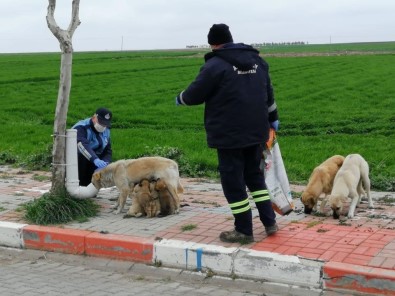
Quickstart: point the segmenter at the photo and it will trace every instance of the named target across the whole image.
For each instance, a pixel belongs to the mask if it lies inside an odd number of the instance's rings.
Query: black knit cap
[[[214,24],[210,29],[208,35],[208,43],[211,45],[216,45],[223,44],[231,42],[233,42],[233,39],[230,31],[228,26],[225,24]]]

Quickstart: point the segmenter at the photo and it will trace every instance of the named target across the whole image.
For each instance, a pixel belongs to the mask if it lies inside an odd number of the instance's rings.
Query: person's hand
[[[278,131],[279,127],[279,120],[276,120],[272,122],[271,121],[270,126],[276,131]]]
[[[94,164],[97,166],[95,167],[102,168],[106,167],[108,163],[98,158],[94,160]]]

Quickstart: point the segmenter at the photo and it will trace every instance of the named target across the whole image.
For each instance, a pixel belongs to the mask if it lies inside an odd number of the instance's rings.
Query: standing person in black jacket
[[[234,225],[234,230],[221,232],[220,237],[221,241],[248,243],[254,241],[253,234],[252,213],[246,189],[247,186],[256,205],[267,235],[272,235],[278,230],[273,209],[265,182],[263,173],[259,166],[262,156],[263,146],[268,139],[270,126],[277,131],[279,125],[278,116],[271,83],[268,64],[259,56],[259,51],[242,43],[233,43],[233,39],[228,26],[224,24],[215,24],[209,29],[208,38],[212,51],[205,55],[205,62],[196,78],[189,86],[176,97],[176,105],[192,105],[205,104],[205,113],[204,120],[207,137],[208,146],[217,150],[221,183],[224,194],[228,202],[235,220]]]

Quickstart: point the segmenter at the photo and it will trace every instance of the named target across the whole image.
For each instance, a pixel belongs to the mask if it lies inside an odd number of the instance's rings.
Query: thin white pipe
[[[67,129],[66,132],[66,188],[70,195],[74,197],[79,199],[92,198],[97,194],[99,190],[91,183],[87,186],[79,186],[78,165],[77,137],[77,129]]]

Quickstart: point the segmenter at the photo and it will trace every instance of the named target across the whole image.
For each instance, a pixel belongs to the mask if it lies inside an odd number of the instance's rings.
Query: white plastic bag
[[[261,163],[261,167],[264,171],[265,179],[270,198],[272,202],[273,208],[276,212],[282,215],[287,215],[294,210],[294,205],[288,179],[275,132],[273,129],[270,129],[270,138],[266,144],[266,148],[263,153],[263,157]]]

